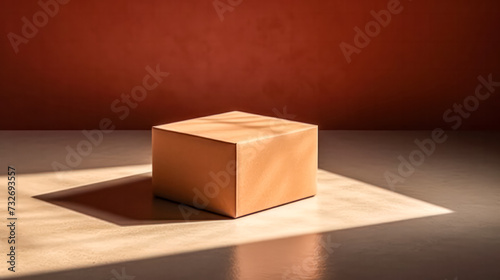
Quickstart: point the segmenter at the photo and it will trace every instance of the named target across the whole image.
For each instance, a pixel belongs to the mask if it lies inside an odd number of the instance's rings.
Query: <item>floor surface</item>
[[[82,143],[86,138],[80,131],[1,131],[0,136],[0,182],[7,183],[7,165],[15,165],[17,173],[16,273],[8,272],[6,259],[8,231],[2,226],[0,251],[4,258],[0,267],[0,278],[35,279],[277,279],[461,279],[500,279],[500,132],[446,132],[447,140],[420,159],[414,171],[403,169],[408,174],[398,173],[401,157],[406,160],[418,146],[413,142],[431,137],[428,131],[404,132],[378,131],[320,131],[319,147],[318,195],[313,197],[234,220],[206,212],[182,208],[177,203],[151,197],[150,131],[115,131],[104,135],[103,141],[86,150]],[[387,181],[387,172],[400,176],[394,184]],[[69,152],[78,148],[86,154],[80,158]],[[1,208],[8,203],[3,193],[0,197]],[[7,211],[0,218],[7,224]]]

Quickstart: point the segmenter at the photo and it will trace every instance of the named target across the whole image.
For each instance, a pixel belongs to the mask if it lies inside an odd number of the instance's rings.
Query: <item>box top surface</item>
[[[318,127],[315,125],[307,124],[288,120],[236,111],[182,121],[153,127],[156,129],[171,131],[217,140],[230,143],[239,143],[267,138],[313,128]]]

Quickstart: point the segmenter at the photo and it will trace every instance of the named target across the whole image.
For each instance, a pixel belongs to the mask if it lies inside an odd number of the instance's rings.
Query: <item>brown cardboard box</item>
[[[153,127],[152,135],[153,171],[153,183],[155,195],[192,206],[235,218],[311,196],[316,195],[317,149],[318,126],[235,111],[226,113],[163,125]]]

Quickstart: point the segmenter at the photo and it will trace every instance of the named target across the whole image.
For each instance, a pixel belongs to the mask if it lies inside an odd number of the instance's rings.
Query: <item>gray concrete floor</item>
[[[17,274],[8,273],[5,262],[0,271],[1,278],[38,279],[114,279],[173,279],[387,279],[500,279],[500,132],[447,132],[448,139],[436,147],[404,182],[391,186],[384,176],[388,171],[398,175],[399,156],[406,158],[416,149],[415,140],[428,138],[431,132],[353,131],[320,131],[319,147],[318,196],[234,220],[202,211],[190,221],[182,220],[175,203],[150,198],[150,131],[117,131],[106,135],[103,142],[99,145],[75,167],[63,173],[55,173],[51,165],[54,161],[65,162],[66,146],[75,147],[83,138],[81,132],[14,132],[4,131],[0,133],[1,180],[6,183],[6,165],[13,164],[18,169],[19,193],[19,261]],[[2,228],[1,253],[6,250],[6,238]],[[6,203],[2,194],[1,205]]]

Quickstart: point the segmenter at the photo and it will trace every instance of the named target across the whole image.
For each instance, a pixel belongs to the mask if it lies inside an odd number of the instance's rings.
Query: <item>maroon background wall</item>
[[[392,16],[391,23],[348,63],[338,45],[342,42],[353,44],[355,26],[362,27],[372,19],[371,10],[387,9],[388,0],[331,0],[245,0],[220,20],[211,0],[107,0],[73,0],[60,7],[60,11],[25,44],[20,44],[17,55],[8,38],[10,32],[22,35],[22,16],[31,19],[40,8],[36,1],[2,0],[0,4],[1,36],[0,43],[1,129],[73,129],[96,128],[103,117],[110,117],[119,129],[147,129],[152,125],[235,109],[273,115],[273,108],[296,115],[295,119],[320,124],[321,129],[429,129],[446,126],[442,116],[447,109],[475,92],[478,75],[493,74],[493,79],[500,81],[500,1],[491,0],[401,1],[403,12]],[[110,108],[112,102],[141,83],[148,65],[157,66],[171,74],[122,121]],[[461,129],[500,129],[500,89],[463,122]]]

